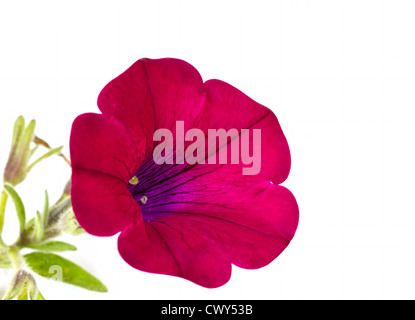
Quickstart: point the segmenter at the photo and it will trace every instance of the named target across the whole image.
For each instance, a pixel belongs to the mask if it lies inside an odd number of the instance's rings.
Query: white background
[[[41,291],[47,299],[413,299],[415,284],[415,186],[414,120],[415,96],[415,2],[395,0],[223,1],[77,1],[2,1],[0,9],[0,168],[6,163],[14,119],[20,114],[37,120],[37,134],[54,146],[65,145],[64,152],[69,155],[68,142],[72,120],[83,112],[97,112],[96,99],[103,86],[140,58],[174,57],[184,59],[196,67],[204,79],[217,78],[228,82],[275,112],[288,139],[292,153],[292,171],[285,184],[294,194],[300,206],[300,223],[295,237],[287,249],[270,265],[255,271],[233,268],[233,276],[229,283],[219,289],[205,289],[180,278],[144,273],[131,268],[118,255],[115,238],[98,238],[87,235],[68,240],[76,244],[80,250],[62,255],[77,262],[100,278],[109,287],[109,293],[102,294],[37,278]],[[44,189],[49,189],[52,200],[56,200],[70,174],[69,168],[59,158],[40,164],[18,189],[24,200],[29,216],[42,207]],[[16,235],[13,208],[9,203],[6,221],[5,241],[11,243]],[[9,274],[0,270],[0,289],[5,288]]]

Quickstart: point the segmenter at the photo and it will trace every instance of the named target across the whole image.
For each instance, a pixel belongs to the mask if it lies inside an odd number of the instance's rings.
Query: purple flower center
[[[175,196],[192,191],[186,188],[186,183],[191,180],[188,175],[183,174],[195,165],[185,164],[156,164],[151,156],[145,162],[138,170],[133,178],[129,183],[128,188],[134,199],[140,206],[144,221],[151,221],[164,216],[170,211],[165,209],[177,208],[183,203],[175,200]]]

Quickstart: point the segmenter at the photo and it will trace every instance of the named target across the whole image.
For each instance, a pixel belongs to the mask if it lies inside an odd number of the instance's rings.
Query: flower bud
[[[24,180],[31,169],[37,164],[55,154],[61,155],[68,163],[68,161],[61,153],[63,146],[53,149],[45,142],[41,139],[36,137],[34,134],[36,123],[34,119],[25,128],[25,119],[20,115],[15,122],[14,127],[11,149],[4,173],[4,182],[8,183],[13,186],[15,186]],[[34,153],[40,145],[45,146],[50,150],[41,156],[30,164],[29,161]],[[32,141],[36,146],[31,149],[30,148]]]
[[[36,282],[33,276],[25,270],[22,269],[17,271],[10,285],[3,298],[3,300],[10,300],[14,299],[21,300],[44,300],[43,296],[42,296],[37,287]]]
[[[28,163],[33,152],[30,148],[30,145],[34,138],[34,131],[36,123],[34,119],[25,128],[25,121],[23,117],[19,116],[15,122],[14,127],[12,142],[8,160],[5,168],[4,175],[4,181],[14,186],[18,184],[25,179],[28,172],[27,167],[28,167]]]

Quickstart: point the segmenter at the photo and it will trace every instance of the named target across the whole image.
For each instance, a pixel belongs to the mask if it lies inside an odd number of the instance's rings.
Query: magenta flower
[[[98,104],[102,114],[81,114],[73,123],[70,145],[73,170],[71,191],[73,207],[77,220],[88,233],[98,236],[112,236],[119,232],[118,250],[125,261],[138,270],[181,277],[206,287],[217,287],[226,283],[231,276],[231,264],[248,269],[260,268],[270,263],[284,250],[294,236],[298,222],[298,209],[296,201],[290,191],[280,185],[288,176],[291,162],[288,145],[275,115],[267,108],[257,103],[229,84],[218,80],[203,81],[197,70],[184,61],[169,58],[156,60],[141,59],[105,87],[99,95]],[[185,131],[196,127],[208,136],[208,129],[261,129],[260,141],[255,137],[248,140],[251,152],[261,142],[260,172],[244,175],[241,170],[247,166],[245,161],[212,164],[207,162],[192,164],[179,162],[158,164],[153,160],[153,153],[159,142],[154,141],[154,133],[161,128],[169,129],[173,134],[174,153],[165,156],[176,160],[181,156],[176,146],[188,147],[191,143],[187,140],[183,143],[178,137],[177,120],[184,124]],[[233,153],[229,140],[222,146],[228,151],[227,158]],[[208,152],[206,158],[213,156]]]

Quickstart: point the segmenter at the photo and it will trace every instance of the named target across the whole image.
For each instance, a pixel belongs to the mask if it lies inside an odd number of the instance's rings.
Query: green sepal
[[[73,236],[82,235],[80,234],[85,234],[86,232],[80,225],[77,220],[74,214],[73,210],[71,210],[65,217],[63,225],[63,230],[64,232]]]
[[[48,217],[46,224],[49,227],[55,228],[56,225],[62,222],[62,220],[68,213],[72,211],[72,206],[70,196],[66,195],[64,195],[59,201],[52,206],[50,207]]]
[[[34,278],[31,274],[24,270],[18,270],[15,275],[6,292],[2,300],[11,300],[16,298],[18,300],[44,300],[44,298],[39,291],[36,282]]]
[[[45,299],[41,293],[42,292],[38,291],[37,296],[37,298],[35,299],[32,300],[45,300]]]
[[[31,148],[29,154],[30,156],[30,157],[34,154],[39,147],[39,145],[35,145],[32,149]]]
[[[42,215],[39,211],[36,212],[35,221],[35,239],[36,241],[40,241],[43,239],[44,233],[44,223]]]
[[[43,219],[44,225],[45,227],[47,220],[48,222],[49,208],[49,196],[47,191],[45,189],[45,196],[43,212]]]
[[[74,263],[55,254],[39,252],[34,252],[24,255],[24,257],[29,267],[35,272],[41,276],[47,278],[54,278],[53,270],[56,268],[60,269],[61,273],[60,275],[63,282],[87,289],[92,291],[103,292],[107,292],[108,290],[102,282],[79,266]]]
[[[25,283],[21,291],[17,297],[17,300],[29,300],[29,290],[30,290],[29,286],[30,286],[29,282],[25,282]]]
[[[60,153],[61,149],[62,151],[63,146],[62,146],[52,149],[36,160],[28,166],[27,171],[29,171],[37,164],[43,160],[44,160],[55,154]]]
[[[22,134],[25,128],[25,121],[23,116],[19,116],[16,120],[14,124],[12,140],[12,146],[17,145],[15,144],[19,141]]]
[[[31,120],[24,132],[22,138],[22,144],[21,148],[25,150],[22,151],[26,152],[26,150],[29,150],[30,144],[33,142],[34,138],[34,133],[36,125],[36,121],[35,120]]]

